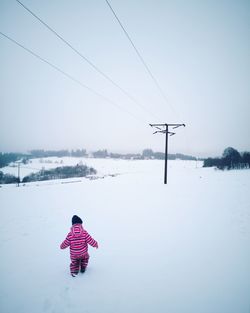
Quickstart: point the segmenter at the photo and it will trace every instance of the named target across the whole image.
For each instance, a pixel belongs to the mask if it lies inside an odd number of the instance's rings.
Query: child
[[[71,260],[70,269],[71,274],[74,278],[78,273],[80,268],[81,273],[84,273],[88,264],[89,259],[88,248],[88,244],[98,249],[98,243],[89,235],[87,231],[83,229],[82,225],[82,221],[80,217],[74,215],[72,218],[72,225],[71,230],[68,234],[66,238],[59,247],[62,249],[66,249],[69,245],[70,249],[70,256]]]

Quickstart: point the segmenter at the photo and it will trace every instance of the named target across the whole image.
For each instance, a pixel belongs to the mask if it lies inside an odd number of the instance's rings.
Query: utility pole
[[[17,180],[18,186],[19,188],[20,178],[20,162],[18,162],[18,176]]]
[[[162,133],[166,134],[165,147],[165,162],[164,179],[164,184],[167,184],[167,170],[168,152],[168,135],[172,136],[176,134],[168,129],[172,127],[174,129],[182,126],[184,127],[187,125],[183,124],[170,124],[164,123],[166,124],[149,124],[150,126],[155,128],[157,129],[159,129],[152,134],[161,133]]]
[[[165,149],[165,163],[164,178],[164,184],[167,184],[167,169],[168,153],[168,132],[169,134],[168,130],[168,126],[166,123],[166,131],[165,129],[166,134]]]

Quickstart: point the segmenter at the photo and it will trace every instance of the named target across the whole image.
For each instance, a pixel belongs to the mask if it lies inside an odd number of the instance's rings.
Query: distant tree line
[[[153,152],[153,150],[151,149],[144,149],[142,153],[142,158],[145,159],[165,159],[165,153],[159,152]],[[174,160],[178,159],[183,160],[196,160],[196,157],[182,154],[178,153],[174,154],[168,154],[168,159],[170,160]]]
[[[139,154],[124,154],[114,153],[110,153],[108,156],[109,158],[118,159],[134,160],[141,160],[143,159],[142,155],[138,153]]]
[[[27,154],[15,153],[4,153],[0,152],[0,168],[4,167],[13,162],[15,162],[19,160],[22,160],[24,164],[29,156]]]
[[[4,174],[1,170],[0,173],[0,184],[5,184],[20,183],[20,182],[24,183],[36,181],[43,181],[57,179],[61,179],[77,177],[85,177],[89,175],[94,175],[98,172],[93,168],[91,167],[87,167],[86,165],[78,165],[74,166],[68,166],[58,167],[53,169],[47,170],[42,170],[36,173],[30,173],[32,174],[26,176],[20,181],[18,177],[8,174]]]
[[[92,156],[95,158],[105,158],[109,157],[109,154],[107,150],[105,149],[103,150],[99,150],[92,153]]]
[[[44,150],[40,149],[38,150],[33,150],[29,151],[31,159],[32,158],[37,158],[56,157],[70,157],[68,156],[77,157],[83,157],[87,155],[86,150],[87,149],[83,149],[69,150]]]
[[[231,147],[229,147],[224,150],[222,157],[218,158],[208,158],[204,160],[204,164],[203,167],[216,167],[223,170],[226,169],[230,170],[231,169],[241,169],[250,168],[250,152],[246,152],[240,153],[235,149]]]
[[[104,150],[99,150],[91,153],[94,158],[105,158],[122,159],[142,159],[142,155],[140,154],[125,154],[113,153],[109,153],[106,149]]]
[[[147,159],[165,159],[165,153],[159,152],[155,152],[151,149],[144,149],[141,155],[140,153],[134,154],[129,154],[109,153],[106,149],[104,150],[99,150],[95,152],[92,153],[93,157],[96,158],[105,158],[126,159],[144,160]],[[178,153],[176,154],[168,154],[168,159],[173,160],[179,159],[184,160],[196,160],[196,157],[186,155]]]
[[[57,179],[61,179],[77,177],[85,177],[88,175],[92,175],[97,173],[95,169],[91,167],[87,167],[86,165],[77,165],[75,166],[68,166],[58,167],[53,169],[47,170],[42,170],[36,173],[31,173],[31,174],[24,177],[22,181],[24,183],[35,181],[43,181]]]
[[[0,184],[7,184],[18,183],[19,181],[18,177],[15,176],[10,174],[4,174],[1,170],[0,172]]]
[[[127,159],[141,160],[146,159],[165,159],[165,153],[159,152],[155,152],[151,149],[147,149],[143,150],[142,154],[138,153],[133,154],[133,153],[124,154],[114,153],[109,153],[106,149],[100,150],[95,151],[90,154],[87,153],[86,149],[66,150],[67,149],[61,150],[47,150],[39,149],[37,150],[33,150],[29,151],[29,154],[13,153],[0,153],[0,168],[8,165],[13,162],[20,161],[25,164],[28,163],[29,159],[35,158],[62,157],[86,157],[90,155],[95,158],[104,158]],[[168,154],[168,159],[173,160],[177,159],[186,160],[196,160],[195,157],[178,153],[176,154]]]

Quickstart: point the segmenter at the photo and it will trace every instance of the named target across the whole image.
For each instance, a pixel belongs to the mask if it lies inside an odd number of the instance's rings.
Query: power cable
[[[138,117],[132,113],[115,102],[111,100],[103,95],[99,93],[93,89],[84,84],[77,79],[72,76],[53,64],[48,61],[29,49],[24,46],[18,42],[0,31],[0,34],[4,37],[10,41],[14,43],[23,49],[28,52],[41,61],[45,63],[50,66],[56,70],[85,89],[86,89],[97,96],[103,99],[107,102],[118,108],[123,111],[132,116],[136,119],[145,124],[145,122],[143,121]]]
[[[106,74],[101,70],[92,62],[80,52],[75,48],[66,40],[39,17],[19,0],[16,0],[20,5],[34,17],[48,29],[56,36],[65,44],[69,47],[94,69],[96,71],[117,88],[138,106],[148,113],[148,114],[153,115],[157,118],[159,118],[154,113],[150,111],[141,104],[132,96],[124,89],[120,86],[112,79]]]
[[[122,29],[127,38],[131,44],[140,60],[144,66],[146,70],[155,84],[157,88],[167,105],[169,105],[176,114],[176,111],[173,106],[169,103],[167,98],[160,85],[155,77],[147,64],[139,51],[136,47],[134,43],[123,25],[112,7],[108,0],[105,0],[108,6],[115,17],[117,21]]]

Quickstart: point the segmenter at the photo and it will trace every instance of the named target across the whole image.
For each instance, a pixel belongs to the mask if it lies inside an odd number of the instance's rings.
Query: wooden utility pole
[[[166,131],[165,129],[166,135],[165,150],[165,163],[164,178],[164,184],[167,184],[167,169],[168,153],[168,125],[166,125]]]
[[[20,162],[18,162],[18,177],[17,180],[18,178],[17,184],[18,182],[18,186],[19,188],[20,178]]]
[[[166,134],[165,147],[165,162],[164,179],[164,184],[167,184],[167,170],[168,152],[168,135],[172,136],[176,134],[168,129],[172,127],[174,129],[182,126],[185,127],[185,124],[170,124],[164,123],[166,124],[148,124],[152,127],[156,127],[154,128],[159,129],[152,134],[161,133],[162,133]]]

